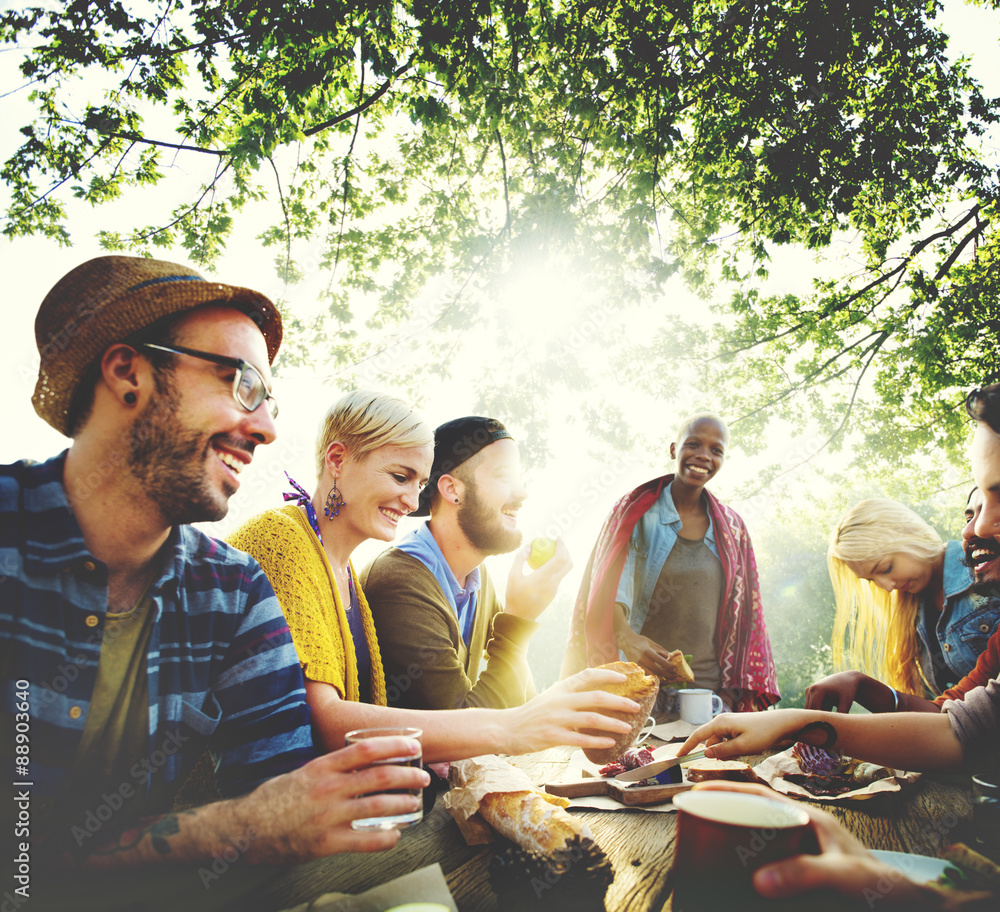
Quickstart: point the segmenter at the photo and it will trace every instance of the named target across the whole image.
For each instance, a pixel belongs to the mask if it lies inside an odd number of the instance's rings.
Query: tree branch
[[[812,319],[801,321],[786,329],[741,347],[725,351],[716,357],[736,355],[780,339],[816,323],[844,310],[870,291],[904,273],[915,257],[934,241],[951,237],[972,219],[976,217],[981,207],[977,203],[964,217],[955,224],[931,235],[914,244],[907,256],[892,270],[881,274],[858,291],[853,293],[832,308],[813,314]],[[981,234],[988,222],[968,235],[958,245],[937,275],[935,281],[946,273],[962,250],[970,240]],[[897,281],[882,297],[878,303],[882,301],[899,286]]]
[[[935,275],[934,279],[935,283],[948,274],[952,266],[968,243],[978,238],[985,230],[991,220],[987,219],[981,222],[977,221],[977,226],[962,239]]]
[[[840,436],[847,424],[852,413],[859,391],[862,380],[885,340],[889,337],[890,333],[883,332],[881,339],[870,347],[870,354],[859,375],[854,385],[848,406],[840,423],[830,436],[809,456],[792,465],[787,469],[773,476],[765,483],[749,494],[747,498],[755,496],[763,491],[778,479],[796,470],[800,467],[808,463]]]
[[[274,173],[275,181],[285,224],[286,242],[286,257],[284,269],[284,283],[287,287],[288,281],[288,271],[291,258],[291,233],[290,220],[286,203],[281,184],[280,176],[272,156],[268,155],[267,160],[271,166]]]
[[[206,196],[214,191],[219,181],[233,164],[230,160],[217,172],[210,184],[206,186],[196,201],[171,222],[154,230],[138,236],[137,240],[144,241],[172,228],[186,219],[189,215],[197,210]]]
[[[231,152],[227,149],[217,150],[151,139],[131,134],[113,132],[100,134],[112,138],[120,138],[138,144],[145,144],[182,151],[192,151],[204,154],[214,155],[221,158],[228,156]]]
[[[380,98],[386,94],[396,80],[403,74],[412,67],[416,54],[410,56],[407,62],[395,70],[392,76],[385,80],[369,98],[354,108],[331,119],[309,128],[303,131],[306,136],[311,136],[347,120],[363,112],[375,104]]]
[[[799,382],[789,386],[776,397],[758,407],[749,413],[741,416],[730,423],[730,427],[734,427],[738,423],[766,410],[799,391],[806,388],[812,380],[823,373],[827,368],[849,352],[873,337],[878,337],[877,341],[871,344],[862,354],[866,354],[870,351],[880,349],[884,342],[893,333],[887,329],[879,332],[872,332],[837,352],[808,374]],[[842,375],[849,368],[845,367],[831,378]]]
[[[344,172],[341,216],[338,231],[336,250],[330,281],[331,284],[338,266],[342,247],[344,225],[346,221],[347,211],[350,192],[350,163],[359,130],[362,110],[367,109],[370,105],[358,106],[355,123],[350,143],[343,160]],[[362,66],[359,79],[359,97],[363,96],[365,81],[365,72]]]
[[[504,229],[510,237],[512,223],[508,187],[507,162],[501,134],[498,127],[495,132],[502,164],[502,172],[504,196],[506,216]]]

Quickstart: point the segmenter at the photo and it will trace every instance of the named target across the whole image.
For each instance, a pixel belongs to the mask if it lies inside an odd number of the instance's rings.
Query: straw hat
[[[41,304],[35,322],[35,337],[41,360],[38,379],[32,400],[36,413],[65,436],[71,436],[70,409],[83,376],[111,344],[122,341],[163,318],[209,304],[229,305],[247,314],[257,324],[266,340],[269,362],[273,363],[283,335],[280,313],[267,297],[250,289],[211,282],[189,267],[154,259],[122,256],[105,256],[89,260],[68,273],[52,289]]]

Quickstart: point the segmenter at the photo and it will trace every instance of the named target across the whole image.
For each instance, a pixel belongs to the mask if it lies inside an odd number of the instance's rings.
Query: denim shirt
[[[672,481],[636,524],[632,533],[616,596],[616,602],[623,604],[628,610],[629,625],[634,632],[640,633],[645,622],[651,597],[659,575],[678,537],[682,524],[671,495]],[[712,520],[709,512],[709,526],[705,536],[705,543],[715,557],[719,558]]]
[[[934,608],[921,598],[916,619],[917,631],[921,641],[920,667],[926,681],[938,692],[956,683],[972,671],[980,654],[984,651],[990,637],[1000,626],[1000,599],[974,595],[970,590],[974,580],[970,569],[965,566],[962,542],[950,540],[946,545],[943,573],[944,606],[934,625]],[[935,654],[939,657],[940,667],[936,667]]]

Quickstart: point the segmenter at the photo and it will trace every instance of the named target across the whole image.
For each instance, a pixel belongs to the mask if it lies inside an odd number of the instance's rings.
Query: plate
[[[942,873],[949,867],[956,867],[951,863],[940,858],[893,851],[871,850],[871,854],[884,863],[906,875],[909,879],[919,884],[936,882]]]

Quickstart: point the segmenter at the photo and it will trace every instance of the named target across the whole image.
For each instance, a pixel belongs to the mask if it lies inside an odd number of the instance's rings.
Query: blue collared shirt
[[[394,546],[399,550],[417,558],[425,564],[437,580],[456,615],[465,645],[469,646],[476,611],[477,595],[480,585],[480,571],[477,566],[467,577],[465,588],[460,586],[454,573],[445,559],[439,546],[429,528],[429,523],[425,522]]]
[[[628,608],[628,618],[631,629],[637,633],[641,632],[647,615],[651,596],[664,564],[678,537],[682,524],[671,495],[672,482],[661,491],[657,499],[635,525],[630,540],[615,600]],[[715,557],[719,558],[712,520],[709,512],[709,525],[704,542]]]
[[[187,525],[174,527],[163,550],[163,570],[148,591],[156,617],[147,652],[149,756],[136,759],[131,787],[161,793],[163,785],[183,781],[203,753],[209,735],[220,760],[217,785],[225,796],[245,793],[266,779],[293,769],[315,756],[302,674],[288,628],[267,577],[253,558]],[[96,680],[107,609],[108,568],[89,552],[62,485],[65,453],[38,465],[22,462],[0,467],[0,648],[7,651],[0,666],[8,672],[1,681],[0,713],[15,716],[26,692],[31,730],[30,778],[39,800],[54,796],[76,757]]]
[[[919,662],[925,679],[937,693],[954,685],[973,670],[990,637],[1000,626],[1000,586],[994,597],[975,595],[970,591],[974,580],[971,570],[964,564],[964,551],[961,541],[949,541],[946,545],[942,579],[944,606],[935,623],[936,609],[923,599],[919,602],[916,624],[922,647]]]

